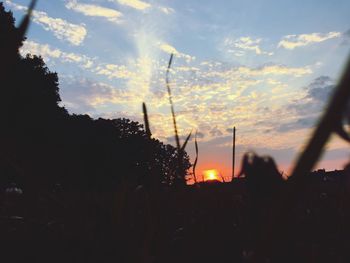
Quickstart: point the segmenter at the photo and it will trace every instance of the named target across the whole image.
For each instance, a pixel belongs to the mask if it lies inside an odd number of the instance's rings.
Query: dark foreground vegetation
[[[86,115],[72,115],[59,105],[60,100],[57,74],[49,71],[42,58],[29,55],[22,57],[18,51],[23,42],[29,17],[16,29],[12,13],[6,11],[0,2],[0,87],[1,91],[0,170],[0,262],[55,262],[59,263],[78,262],[219,262],[350,262],[350,190],[349,169],[328,173],[321,171],[312,174],[302,173],[288,181],[284,181],[271,158],[261,158],[253,154],[246,155],[242,164],[242,177],[230,183],[209,182],[186,186],[186,176],[191,165],[188,156],[178,142],[176,148],[151,138],[146,110],[144,106],[146,132],[141,124],[127,119],[93,119]]]
[[[116,188],[114,192],[82,192],[52,191],[49,196],[33,193],[30,188],[22,191],[13,185],[1,193],[0,235],[1,257],[8,262],[173,262],[341,262],[349,262],[350,234],[349,170],[330,173],[321,172],[310,176],[306,188],[291,197],[291,186],[287,184],[280,187],[278,193],[262,196],[257,199],[251,194],[248,179],[238,179],[233,183],[222,183],[214,182],[179,188],[164,188],[150,192],[141,187],[134,189]]]

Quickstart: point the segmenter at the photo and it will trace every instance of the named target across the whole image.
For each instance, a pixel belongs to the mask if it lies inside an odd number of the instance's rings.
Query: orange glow
[[[207,170],[203,171],[204,179],[204,181],[210,181],[214,180],[221,181],[219,176],[219,172],[215,169],[209,169],[211,170]]]

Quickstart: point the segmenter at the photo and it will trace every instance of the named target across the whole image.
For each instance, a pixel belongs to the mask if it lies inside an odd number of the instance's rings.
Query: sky
[[[171,115],[165,84],[165,74],[170,55],[175,54],[170,74],[170,79],[178,125],[182,142],[192,129],[198,132],[199,157],[197,175],[208,169],[217,169],[229,181],[231,176],[232,126],[236,126],[236,173],[238,172],[242,155],[249,150],[262,155],[270,155],[276,160],[279,170],[288,174],[315,126],[340,76],[350,49],[350,1],[300,0],[193,0],[181,1],[159,0],[75,0],[39,1],[34,12],[27,40],[21,50],[22,55],[29,53],[42,56],[50,69],[58,73],[62,104],[70,113],[87,114],[95,118],[114,118],[125,117],[142,123],[142,101],[147,104],[152,134],[163,142],[175,145]],[[316,168],[341,169],[349,159],[349,149],[345,142],[334,136],[327,146],[326,152]],[[18,22],[24,14],[30,0],[5,0],[5,7],[12,10]],[[192,162],[194,161],[194,139],[186,146]]]

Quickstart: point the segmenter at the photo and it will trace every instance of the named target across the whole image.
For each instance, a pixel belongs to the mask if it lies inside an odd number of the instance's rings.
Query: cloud
[[[276,131],[284,133],[289,131],[293,131],[301,129],[310,128],[315,124],[316,120],[316,118],[314,117],[301,117],[295,121],[281,124],[276,127]]]
[[[209,132],[210,135],[214,137],[218,137],[223,135],[223,132],[216,126],[212,128]]]
[[[342,34],[339,32],[331,32],[327,33],[314,33],[310,34],[290,35],[284,36],[280,42],[279,41],[278,47],[282,47],[286,49],[290,49],[291,50],[300,47],[322,42],[331,39],[340,37]]]
[[[120,88],[100,82],[95,81],[87,78],[79,78],[71,76],[64,76],[60,78],[60,85],[61,89],[60,93],[62,98],[63,103],[69,111],[76,113],[82,113],[84,114],[94,112],[98,110],[98,108],[106,104],[111,103],[115,105],[122,105],[128,103],[132,103],[135,98],[136,98],[136,94]]]
[[[194,61],[189,64],[183,60],[177,60],[171,72],[172,90],[180,135],[185,135],[193,128],[203,134],[198,139],[202,143],[225,137],[227,128],[234,125],[239,128],[239,140],[241,145],[259,147],[266,145],[274,149],[280,149],[287,146],[292,148],[300,142],[300,133],[296,132],[313,124],[306,119],[312,120],[318,111],[312,109],[313,115],[303,114],[295,108],[285,107],[297,101],[302,108],[301,102],[317,101],[314,94],[321,85],[310,84],[311,89],[306,88],[302,91],[286,92],[288,86],[282,76],[297,77],[312,73],[311,67],[292,67],[270,64],[258,67],[238,66],[216,62],[208,62],[202,63]],[[152,131],[157,138],[166,140],[172,133],[172,124],[166,92],[164,85],[164,75],[167,63],[166,59],[155,60],[143,59],[128,60],[127,64],[119,64],[105,63],[80,54],[70,53],[48,46],[29,41],[23,49],[34,51],[53,60],[57,59],[67,63],[74,63],[94,74],[88,78],[76,78],[60,81],[61,85],[63,103],[69,111],[77,113],[87,113],[113,117],[120,116],[121,112],[140,116],[140,106],[142,101],[146,101],[149,111]],[[272,89],[278,86],[282,89],[285,96],[279,97],[277,104]],[[141,71],[149,65],[155,69],[150,77]],[[99,79],[102,75],[108,77],[106,84],[92,79],[94,75]],[[280,138],[281,134],[290,136],[288,140]],[[327,83],[327,79],[319,79],[318,83]],[[226,147],[229,142],[222,142],[222,147]],[[85,63],[90,63],[90,67],[84,68]],[[300,119],[305,115],[305,120]]]
[[[120,18],[122,17],[122,13],[116,10],[99,6],[95,5],[78,3],[76,0],[70,0],[66,5],[67,8],[83,14],[87,16],[98,17],[102,17],[112,22],[120,22]]]
[[[246,74],[250,76],[256,76],[275,75],[293,75],[297,77],[303,76],[304,75],[311,74],[312,72],[311,68],[307,66],[305,67],[288,67],[284,65],[267,65],[260,67],[256,68],[242,67],[238,67],[237,71],[241,74]]]
[[[50,65],[55,64],[57,60],[61,63],[74,63],[79,67],[97,76],[105,76],[109,79],[116,79],[119,85],[127,86],[128,88],[137,90],[138,101],[142,101],[143,98],[147,97],[150,93],[154,99],[161,103],[165,93],[160,93],[158,88],[163,84],[156,74],[149,79],[148,75],[143,72],[145,65],[149,64],[155,67],[159,66],[155,61],[143,59],[132,60],[126,65],[110,64],[101,62],[98,58],[92,58],[86,55],[69,52],[65,52],[59,49],[52,47],[47,44],[42,44],[32,41],[25,41],[23,46],[20,51],[22,55],[30,54],[43,56],[45,62],[51,62]],[[131,107],[132,101],[129,101],[130,108]]]
[[[167,43],[160,43],[162,42],[158,43],[158,46],[160,50],[169,54],[173,54],[178,57],[183,58],[188,62],[189,62],[195,59],[195,57],[190,55],[179,52],[176,48],[171,45]]]
[[[197,131],[197,138],[204,138],[205,137],[204,133],[200,132]]]
[[[175,10],[173,8],[165,7],[158,7],[159,10],[164,13],[168,15],[175,13]]]
[[[116,79],[120,80],[129,81],[135,87],[141,88],[145,86],[147,81],[142,73],[145,64],[151,64],[158,65],[153,61],[146,61],[143,59],[131,60],[129,65],[123,65],[103,63],[96,58],[92,58],[88,56],[82,54],[78,54],[70,52],[65,52],[59,49],[52,47],[47,44],[41,44],[34,41],[25,41],[20,51],[22,55],[30,54],[35,55],[42,56],[46,62],[57,59],[61,62],[66,63],[75,63],[80,67],[88,70],[92,73],[108,77],[108,79]]]
[[[204,72],[205,76],[209,77],[224,78],[232,79],[233,78],[238,78],[242,79],[244,77],[250,78],[253,77],[259,77],[278,76],[289,75],[297,77],[300,77],[304,75],[308,75],[313,72],[310,66],[298,67],[289,67],[285,65],[272,64],[270,65],[265,65],[258,67],[252,67],[242,66],[234,67],[226,69],[222,69],[215,67],[209,67],[210,70]]]
[[[34,11],[33,13],[32,20],[36,23],[42,26],[44,30],[52,32],[55,36],[57,38],[63,41],[66,41],[72,44],[77,46],[81,44],[84,40],[87,34],[87,31],[84,25],[82,24],[79,25],[70,23],[67,21],[60,18],[53,18],[49,16],[46,12],[40,11]],[[28,10],[26,6],[20,5],[7,0],[6,4],[17,10],[24,11]]]
[[[280,125],[276,128],[280,132],[284,132],[312,127],[316,122],[317,119],[324,108],[331,95],[332,91],[334,90],[335,86],[334,80],[327,76],[321,76],[314,79],[308,86],[304,88],[305,94],[301,98],[293,100],[286,107],[286,111],[288,111],[295,116],[292,121]]]
[[[320,103],[325,103],[330,97],[332,91],[334,90],[335,86],[334,80],[332,79],[328,76],[321,76],[315,79],[314,79],[312,83],[308,86],[307,91],[308,89],[308,97]]]
[[[46,62],[50,61],[52,59],[60,59],[60,61],[64,62],[75,63],[79,65],[81,67],[87,69],[92,67],[93,63],[93,59],[86,56],[69,52],[64,52],[59,49],[50,47],[48,44],[40,44],[36,42],[26,40],[28,41],[25,41],[23,46],[22,46],[20,51],[22,55],[30,54],[35,55],[42,56]]]
[[[350,29],[349,29],[343,33],[343,37],[344,36],[348,38],[350,38]]]
[[[119,4],[123,5],[139,10],[143,10],[147,9],[151,7],[151,4],[147,3],[143,1],[137,0],[116,0]],[[112,1],[114,0],[109,0]]]
[[[111,79],[114,78],[125,79],[129,79],[135,76],[134,72],[130,71],[125,65],[107,64],[103,65],[101,65],[96,68],[96,74],[100,75],[104,75]]]
[[[265,65],[254,68],[246,66],[234,66],[227,64],[215,62],[207,62],[186,66],[181,65],[172,67],[171,78],[173,85],[173,97],[180,128],[191,128],[197,129],[205,135],[202,140],[209,141],[216,137],[222,137],[228,125],[237,124],[245,137],[244,144],[255,145],[249,138],[253,126],[256,139],[263,135],[265,139],[257,144],[262,145],[267,142],[274,148],[284,147],[284,141],[273,141],[272,135],[264,135],[267,130],[277,132],[278,125],[294,121],[289,117],[285,117],[288,110],[284,108],[288,101],[300,92],[295,93],[283,91],[284,97],[280,96],[276,104],[276,96],[273,92],[273,88],[287,89],[288,85],[283,82],[280,76],[298,77],[312,73],[311,67],[290,67],[283,65]],[[158,131],[157,136],[169,137],[170,128],[163,126],[167,122],[172,123],[162,114],[163,118],[153,119],[154,126],[161,127]],[[166,98],[163,92],[162,102],[152,100],[151,96],[147,96],[149,108],[154,108],[160,110],[168,106]],[[151,87],[158,87],[164,91],[164,83],[157,83]],[[255,125],[259,120],[262,125]],[[187,133],[185,129],[180,134]],[[267,105],[274,105],[270,109]],[[279,76],[278,80],[274,79]],[[269,121],[271,119],[276,122]]]
[[[256,53],[254,54],[261,55],[273,55],[273,52],[269,52],[263,51],[261,49],[260,44],[262,40],[263,39],[259,38],[254,39],[250,37],[241,37],[237,39],[226,38],[224,41],[224,45],[227,50],[227,52],[234,54],[236,56],[241,56],[245,55],[246,51],[252,51]]]
[[[341,45],[343,45],[348,46],[350,42],[350,29],[346,30],[348,31],[343,32],[342,36],[343,40],[341,43]]]

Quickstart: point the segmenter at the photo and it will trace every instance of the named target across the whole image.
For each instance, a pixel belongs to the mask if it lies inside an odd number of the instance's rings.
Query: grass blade
[[[19,29],[20,36],[19,38],[20,40],[24,38],[29,27],[30,21],[31,16],[37,2],[37,0],[32,0],[27,11],[27,13],[23,19],[22,20],[20,24],[18,29]]]
[[[345,131],[344,127],[340,124],[335,130],[335,131],[341,138],[350,143],[350,135]]]
[[[169,74],[173,58],[173,54],[171,54],[168,65],[166,73],[166,84],[169,100],[169,104],[170,102],[172,116],[174,129],[175,134],[175,138],[176,144],[178,151],[180,151],[180,141],[179,137],[178,132],[176,121],[176,117],[173,104],[171,92],[169,81]]]
[[[349,58],[345,70],[339,83],[335,89],[333,96],[329,102],[328,107],[324,114],[320,120],[317,127],[314,132],[304,151],[299,157],[291,175],[293,179],[293,177],[298,177],[303,176],[313,169],[316,163],[321,156],[325,145],[329,138],[332,132],[336,132],[337,128],[341,124],[344,112],[349,101],[350,95],[350,56]]]
[[[187,137],[185,141],[180,150],[183,152],[184,151],[189,140],[192,134],[192,130]]]
[[[219,174],[221,178],[223,183],[227,183],[226,182],[222,174],[220,172]]]
[[[196,167],[198,160],[198,149],[197,136],[197,132],[196,130],[195,137],[195,150],[196,156],[193,166],[193,174],[195,183],[197,183],[196,172]]]
[[[145,127],[145,131],[148,137],[151,138],[152,135],[150,129],[149,120],[147,110],[146,104],[143,102],[142,106],[143,108],[144,121]]]

